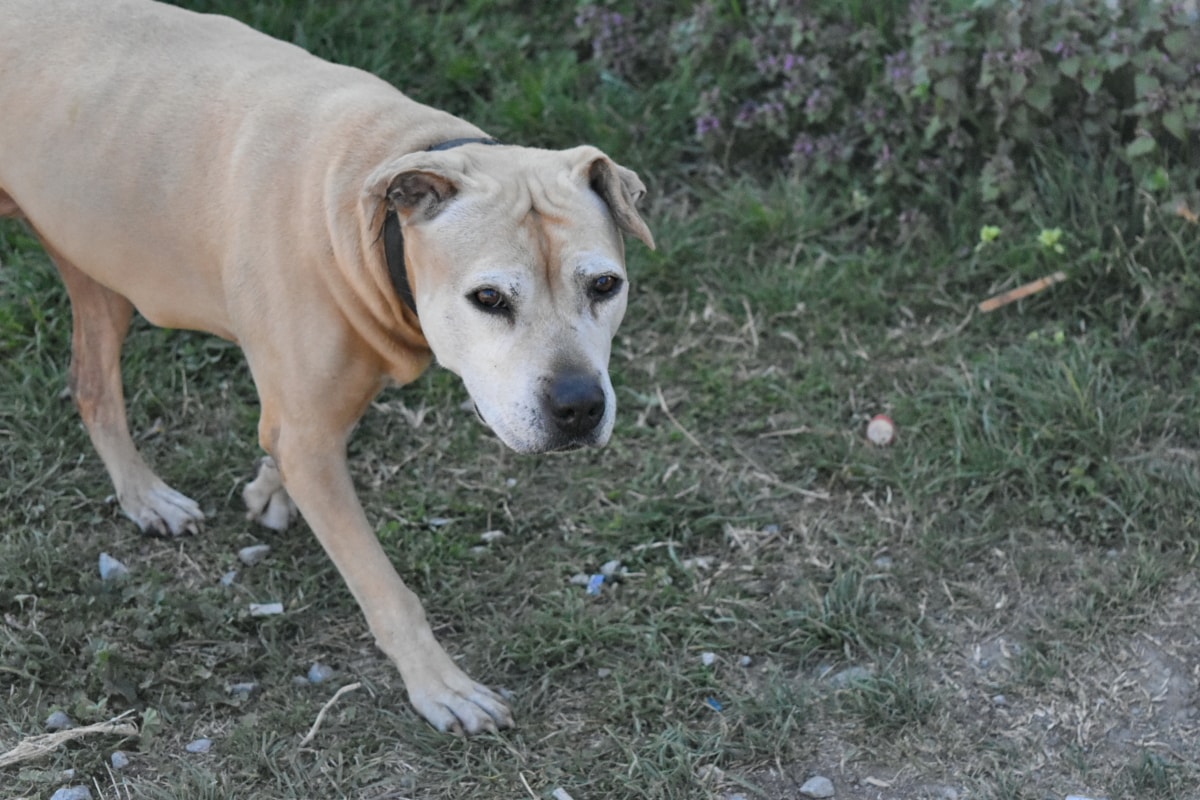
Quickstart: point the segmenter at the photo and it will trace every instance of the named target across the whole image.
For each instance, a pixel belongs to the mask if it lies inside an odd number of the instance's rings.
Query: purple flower
[[[696,120],[696,133],[697,137],[701,138],[720,129],[720,121],[716,116],[709,114],[700,116]]]
[[[816,143],[810,135],[802,133],[795,140],[792,147],[792,156],[802,159],[807,159],[815,154],[817,147]]]

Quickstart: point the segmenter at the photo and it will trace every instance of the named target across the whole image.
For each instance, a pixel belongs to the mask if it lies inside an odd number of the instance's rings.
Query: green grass
[[[695,91],[685,83],[617,87],[576,56],[569,17],[522,12],[520,4],[198,3],[373,72],[512,141],[557,147],[593,141],[646,178],[658,252],[629,248],[634,295],[612,359],[621,413],[609,448],[548,459],[512,455],[460,408],[466,392],[441,370],[379,398],[350,445],[355,479],[389,557],[424,601],[439,637],[475,678],[512,691],[519,729],[463,742],[436,734],[414,714],[333,567],[303,525],[277,536],[244,521],[239,492],[255,461],[256,397],[237,349],[207,337],[134,325],[124,359],[131,427],[162,476],[199,502],[210,519],[202,536],[178,541],[142,539],[105,498],[113,491],[63,391],[68,355],[70,308],[45,256],[16,224],[0,223],[0,751],[40,732],[51,709],[62,708],[83,724],[129,710],[151,729],[137,742],[94,736],[0,773],[5,797],[49,797],[68,768],[105,798],[546,797],[559,785],[578,798],[788,797],[814,772],[833,778],[840,797],[875,797],[871,777],[905,800],[953,787],[964,797],[1125,796],[1187,798],[1200,777],[1187,710],[1194,687],[1200,593],[1193,576],[1200,548],[1200,316],[1200,228],[1173,213],[1173,195],[1134,191],[1121,165],[1051,151],[1038,155],[1036,203],[1018,216],[958,197],[898,240],[881,233],[892,213],[836,184],[781,178],[766,182],[700,169],[689,131]],[[974,310],[978,300],[1061,268],[1067,282],[986,316]],[[593,599],[569,579],[620,558],[629,574]],[[134,573],[118,587],[100,584],[95,561],[102,550],[127,561]],[[887,449],[866,442],[865,421],[882,411],[897,421],[898,439]],[[336,687],[363,683],[334,706],[312,745],[297,744]],[[319,659],[338,671],[329,685],[298,685],[292,680]],[[251,568],[237,563],[236,549],[263,540],[273,545],[269,559]],[[285,615],[251,619],[248,602],[282,601]],[[1037,244],[1041,229],[1062,228],[1064,254]],[[201,735],[215,739],[210,755],[187,755],[182,745]],[[118,747],[131,752],[133,767],[110,772],[105,760]],[[1003,228],[993,245],[975,250],[983,223]],[[1196,186],[1198,164],[1173,174],[1176,187]],[[230,684],[256,682],[249,698],[229,693]],[[478,534],[498,528],[506,537],[484,546]]]

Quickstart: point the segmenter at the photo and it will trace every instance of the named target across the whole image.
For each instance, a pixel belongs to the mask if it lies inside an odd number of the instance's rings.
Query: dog
[[[646,191],[639,177],[592,146],[556,151],[499,144],[473,124],[414,101],[372,74],[327,62],[224,16],[198,14],[148,0],[3,0],[0,4],[0,216],[22,219],[40,241],[66,286],[72,309],[71,392],[90,438],[109,474],[123,512],[145,532],[167,535],[198,531],[204,517],[196,503],[163,482],[140,456],[127,429],[119,355],[134,309],[154,325],[209,332],[237,343],[245,354],[262,405],[257,435],[267,457],[244,493],[252,519],[283,530],[298,509],[342,575],[382,651],[396,664],[415,710],[438,730],[468,735],[512,726],[512,713],[502,697],[465,675],[436,641],[418,597],[406,587],[380,547],[351,483],[345,452],[351,430],[382,386],[412,382],[434,359],[461,377],[481,419],[508,447],[525,454],[604,446],[612,433],[616,402],[607,371],[612,339],[626,309],[625,233],[653,249],[653,236],[635,207]]]

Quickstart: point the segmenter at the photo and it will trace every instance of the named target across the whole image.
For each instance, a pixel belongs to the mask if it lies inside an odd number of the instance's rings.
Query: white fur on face
[[[410,251],[423,261],[414,269],[416,302],[424,333],[439,364],[460,375],[482,418],[510,449],[525,453],[603,445],[609,440],[615,419],[616,398],[607,372],[612,341],[626,309],[627,289],[622,242],[603,202],[583,186],[564,200],[560,186],[552,198],[538,198],[537,188],[512,193],[517,197],[467,196],[455,200],[434,219],[405,231],[413,239]],[[565,373],[593,377],[604,394],[604,413],[596,427],[578,436],[565,436],[545,411],[545,398],[551,382]],[[502,314],[483,309],[472,299],[481,288],[499,291],[508,307]],[[620,288],[599,299],[591,289],[594,279],[604,276],[619,278]]]

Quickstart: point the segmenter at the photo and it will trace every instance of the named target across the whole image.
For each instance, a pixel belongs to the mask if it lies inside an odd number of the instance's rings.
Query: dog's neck
[[[414,314],[418,314],[405,260],[403,237],[399,217],[394,207],[389,207],[385,217],[383,232],[385,255],[389,276],[397,296]],[[443,151],[470,144],[498,145],[503,143],[489,137],[480,138],[460,138],[446,141],[426,148],[427,152]]]

